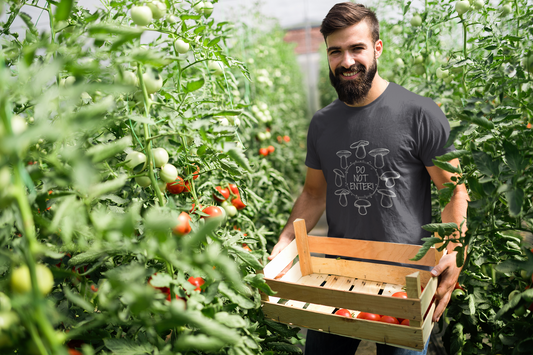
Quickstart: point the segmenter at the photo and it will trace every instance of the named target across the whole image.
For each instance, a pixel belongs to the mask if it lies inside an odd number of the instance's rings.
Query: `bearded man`
[[[272,259],[294,239],[293,221],[298,218],[305,219],[308,231],[314,227],[325,209],[328,225],[328,237],[348,238],[410,244],[422,244],[422,238],[431,236],[420,227],[431,222],[431,181],[440,189],[448,182],[452,182],[453,175],[435,166],[431,160],[453,150],[453,146],[444,148],[449,136],[450,126],[445,116],[433,100],[417,95],[394,83],[390,83],[379,76],[377,62],[385,46],[379,38],[379,23],[374,12],[362,5],[347,2],[334,5],[323,21],[321,28],[326,44],[330,78],[339,98],[315,114],[310,124],[307,141],[307,155],[305,163],[308,168],[303,190],[295,203],[292,213],[269,258]],[[436,307],[433,320],[438,322],[449,301],[460,272],[456,265],[456,244],[450,243],[446,254],[430,273],[441,278],[436,293]],[[308,330],[305,354],[319,354],[354,355],[360,340],[327,333]],[[459,185],[441,213],[442,222],[453,222],[464,229],[469,196],[464,185]],[[377,343],[377,355],[426,354],[427,345],[421,353]],[[460,162],[455,159],[449,162],[456,167]]]

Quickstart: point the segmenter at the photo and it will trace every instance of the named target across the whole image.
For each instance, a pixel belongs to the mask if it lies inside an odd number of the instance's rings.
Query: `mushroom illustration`
[[[384,189],[381,189],[377,191],[382,195],[381,202],[381,206],[384,208],[390,208],[393,206],[393,202],[392,198],[395,197],[396,197],[396,195],[393,191]]]
[[[341,150],[336,153],[336,155],[340,158],[341,162],[341,168],[344,169],[347,167],[347,158],[351,156],[352,154],[350,151],[346,150]]]
[[[361,140],[354,143],[349,147],[352,149],[356,149],[356,150],[355,154],[358,159],[364,159],[366,156],[366,151],[364,147],[368,145],[369,143],[370,142],[363,140]]]
[[[366,215],[367,213],[367,208],[371,206],[371,204],[368,200],[362,199],[360,199],[355,201],[354,206],[358,208],[360,216],[361,215]]]
[[[335,195],[340,196],[339,201],[339,202],[342,207],[346,207],[348,202],[346,195],[347,196],[351,192],[345,189],[340,189],[335,191]]]
[[[389,188],[390,188],[394,187],[395,183],[395,181],[394,180],[399,178],[401,177],[400,174],[394,171],[388,171],[384,173],[383,173],[380,178],[381,180],[385,181],[385,186]]]
[[[333,171],[334,171],[336,175],[335,178],[335,183],[337,187],[340,187],[342,184],[343,180],[345,177],[345,176],[344,172],[338,169],[334,169]]]
[[[389,151],[389,150],[385,148],[379,148],[371,150],[368,154],[373,157],[374,157],[374,164],[375,168],[382,168],[384,165],[384,161],[383,157],[390,152]]]

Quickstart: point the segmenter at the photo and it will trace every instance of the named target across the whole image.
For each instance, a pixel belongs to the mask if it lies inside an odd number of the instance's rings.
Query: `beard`
[[[339,100],[344,102],[349,105],[354,105],[362,102],[367,95],[372,85],[373,80],[377,71],[377,62],[375,56],[372,65],[367,69],[361,64],[355,64],[347,69],[340,66],[335,70],[335,75],[329,68],[329,75],[331,84],[335,89],[338,95]],[[358,71],[358,77],[353,80],[344,80],[339,77],[346,72],[353,72]]]

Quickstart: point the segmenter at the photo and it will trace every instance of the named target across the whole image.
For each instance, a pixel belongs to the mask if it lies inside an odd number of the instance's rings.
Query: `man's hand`
[[[271,254],[268,258],[269,260],[273,260],[282,250],[292,242],[293,241],[288,239],[290,238],[281,238],[278,242],[274,247]],[[292,261],[274,278],[278,279],[285,275],[290,269],[292,265]]]
[[[451,296],[458,279],[461,269],[456,266],[456,253],[455,251],[443,256],[438,264],[431,271],[432,276],[439,277],[439,283],[435,294],[436,304],[436,308],[433,317],[434,322],[438,321],[449,303]]]

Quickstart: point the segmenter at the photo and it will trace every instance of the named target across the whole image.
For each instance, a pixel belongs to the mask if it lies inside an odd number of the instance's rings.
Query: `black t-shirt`
[[[420,227],[431,222],[431,180],[425,166],[433,166],[432,158],[454,150],[454,146],[443,148],[449,136],[450,126],[444,114],[432,99],[417,95],[394,83],[390,83],[385,91],[373,102],[363,107],[350,107],[338,100],[316,113],[311,122],[307,138],[308,144],[306,166],[323,171],[327,184],[326,216],[329,228],[328,236],[411,244],[421,244],[421,238],[431,235]]]

